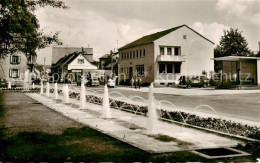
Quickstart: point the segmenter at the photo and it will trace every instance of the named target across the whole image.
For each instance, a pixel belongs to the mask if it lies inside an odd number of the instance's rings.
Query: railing
[[[175,55],[158,55],[157,58],[158,61],[167,61],[165,62],[169,61],[173,61],[184,62],[185,60],[185,56],[183,55],[177,55],[179,56]]]

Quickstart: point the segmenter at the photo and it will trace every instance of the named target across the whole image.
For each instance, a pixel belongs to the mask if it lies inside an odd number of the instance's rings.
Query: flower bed
[[[38,88],[33,88],[25,89],[21,87],[15,87],[17,88],[13,87],[15,88],[1,88],[0,91],[3,92],[15,92],[30,93],[38,93],[40,89]]]
[[[235,135],[242,136],[246,137],[260,140],[260,128],[255,126],[243,125],[245,124],[238,123],[231,121],[224,120],[217,118],[212,118],[210,117],[206,118],[198,116],[194,114],[190,114],[185,112],[169,111],[168,111],[161,109],[162,110],[158,110],[161,119],[162,118],[167,119],[192,125],[204,128],[223,132],[226,133],[230,132],[228,133]],[[112,108],[118,109],[134,113],[141,114],[145,116],[148,112],[148,107],[144,106],[140,106],[131,104],[117,100],[110,99],[111,107]],[[102,103],[102,98],[92,95],[86,95],[86,101],[89,102],[101,105]],[[70,97],[80,99],[80,93],[70,92]],[[58,90],[58,93],[62,95],[62,90]],[[185,119],[185,123],[183,119],[183,117]]]

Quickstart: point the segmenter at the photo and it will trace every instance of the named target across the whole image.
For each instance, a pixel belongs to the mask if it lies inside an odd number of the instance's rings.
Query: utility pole
[[[110,53],[111,57],[111,71],[113,75],[113,51],[111,49]]]

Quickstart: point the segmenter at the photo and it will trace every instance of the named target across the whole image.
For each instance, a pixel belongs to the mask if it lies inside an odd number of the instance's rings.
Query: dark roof
[[[83,56],[88,62],[93,63],[94,61],[95,60],[90,60],[92,59],[86,57],[85,55],[80,52],[80,53],[79,53],[76,52],[72,53],[63,57],[57,61],[57,63],[52,66],[54,67],[63,66],[67,64],[69,64],[77,57],[81,54],[83,55]]]
[[[179,26],[169,29],[159,32],[145,36],[143,36],[143,37],[132,42],[118,49],[120,50],[134,47],[146,44],[151,43],[160,38],[180,28],[184,26],[185,26],[193,31],[205,39],[214,44],[215,43],[211,41],[200,34],[188,26],[184,24],[184,25]]]
[[[117,67],[118,63],[116,62],[112,62],[114,63],[111,63],[104,67],[107,68],[111,68],[111,64],[113,67]]]
[[[98,59],[106,59],[111,57],[111,54],[106,54],[101,57]],[[113,52],[113,56],[117,55],[119,52]]]
[[[98,59],[105,59],[110,57],[110,54],[106,54],[101,57]]]

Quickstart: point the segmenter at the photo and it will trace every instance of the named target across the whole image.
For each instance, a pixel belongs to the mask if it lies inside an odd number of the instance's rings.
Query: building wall
[[[88,62],[90,61],[86,60],[86,58],[82,55],[80,55],[74,59],[68,66],[68,70],[77,69],[98,69],[97,66],[96,66],[92,64]],[[78,61],[78,59],[83,59],[84,61],[84,63],[83,64],[79,64]]]
[[[10,61],[10,55],[6,55],[8,56],[3,59],[0,59],[0,78],[4,78],[8,81],[13,82],[11,81],[16,81],[23,80],[24,78],[24,74],[25,72],[28,68],[27,63],[27,59],[25,55],[21,53],[17,53],[12,56],[19,56],[20,58],[20,64],[11,64]],[[9,73],[10,69],[15,69],[19,70],[19,77],[17,78],[13,78],[9,76]]]
[[[253,84],[257,84],[257,61],[255,60],[249,61],[249,60],[247,61],[241,61],[235,62],[227,61],[223,61],[223,81],[229,81],[234,82],[238,81],[236,79],[238,76],[238,72],[241,74],[239,74],[240,76],[241,84]],[[253,82],[251,83],[251,77],[253,80]],[[238,71],[239,70],[241,71]]]
[[[118,58],[119,66],[118,68],[120,76],[120,80],[122,80],[124,79],[124,75],[122,74],[125,74],[125,78],[129,80],[129,67],[132,67],[133,69],[133,76],[135,80],[135,77],[136,73],[134,73],[136,70],[136,66],[139,65],[144,65],[145,74],[142,76],[137,76],[141,78],[143,83],[145,82],[149,82],[149,83],[154,81],[154,47],[153,43],[148,44],[127,49],[119,50],[119,60]],[[139,57],[126,59],[122,59],[122,53],[128,53],[132,52],[132,56],[133,54],[134,50],[136,54],[137,49],[138,51],[138,55]],[[143,51],[145,48],[145,56],[143,56]],[[142,50],[142,56],[140,57],[140,50]]]
[[[156,62],[157,56],[160,55],[160,46],[168,46],[181,47],[181,56],[185,57],[185,62],[182,62],[181,69],[181,74],[185,75],[194,74],[201,75],[202,71],[204,70],[209,74],[210,71],[214,71],[214,61],[210,59],[215,57],[214,56],[214,44],[210,42],[193,31],[185,26],[159,39],[154,42],[154,52],[155,50],[154,57],[155,66],[156,68],[155,75],[159,72],[158,66],[158,62]],[[186,35],[186,39],[184,39],[184,35]]]

